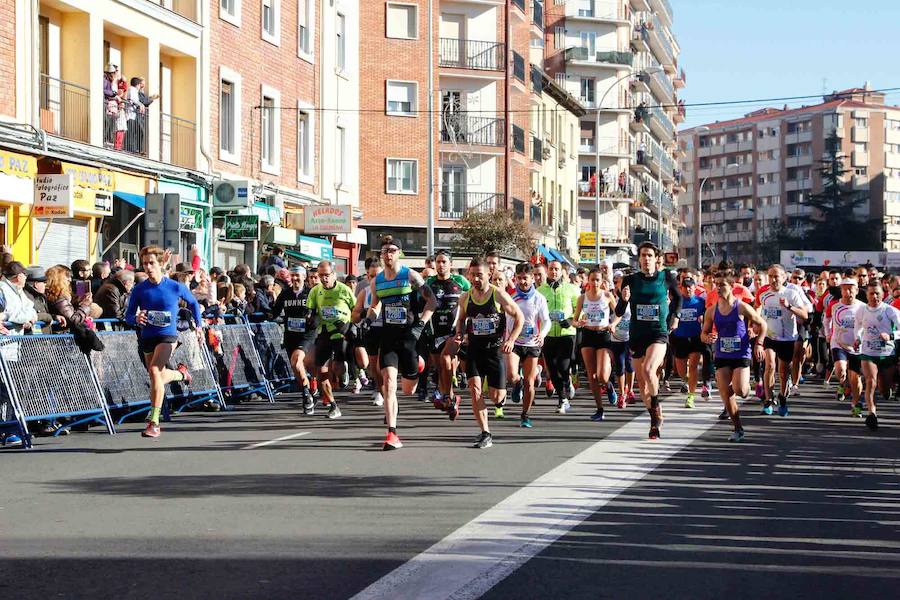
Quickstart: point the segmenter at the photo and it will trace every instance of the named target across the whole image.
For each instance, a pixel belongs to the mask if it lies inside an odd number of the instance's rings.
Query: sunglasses
[[[391,248],[382,248],[381,253],[384,254],[391,254],[399,252],[399,248],[393,247],[389,247]]]

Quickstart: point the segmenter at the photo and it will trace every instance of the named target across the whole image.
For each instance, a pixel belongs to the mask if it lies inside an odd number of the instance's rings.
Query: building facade
[[[674,14],[667,0],[582,0],[563,2],[554,0],[547,8],[545,66],[554,79],[588,109],[581,121],[578,145],[578,225],[582,235],[581,260],[594,263],[596,250],[590,242],[599,231],[601,257],[627,262],[636,244],[649,238],[667,251],[675,248],[678,225],[675,208],[675,195],[681,190],[674,162],[679,151],[675,141],[675,126],[684,120],[684,110],[677,100],[677,90],[685,84],[684,72],[678,68],[679,48],[672,31]],[[599,192],[600,214],[596,207]]]
[[[802,234],[804,224],[814,211],[805,201],[823,188],[818,164],[826,151],[826,141],[833,133],[838,136],[848,183],[856,190],[867,193],[869,202],[857,208],[858,217],[884,222],[885,250],[900,250],[900,107],[886,106],[884,94],[873,92],[868,84],[862,88],[849,89],[824,96],[821,104],[794,109],[762,109],[738,119],[698,126],[678,133],[685,154],[682,165],[686,190],[680,203],[681,220],[686,224],[679,237],[679,253],[690,265],[715,263],[726,258],[738,262],[759,263],[772,232],[780,223]]]

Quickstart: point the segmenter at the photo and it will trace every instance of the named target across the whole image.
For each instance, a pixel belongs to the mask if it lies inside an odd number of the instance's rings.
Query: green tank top
[[[648,334],[666,332],[669,308],[668,288],[665,271],[660,271],[651,277],[646,277],[640,273],[632,274],[630,283],[631,333],[632,337]]]

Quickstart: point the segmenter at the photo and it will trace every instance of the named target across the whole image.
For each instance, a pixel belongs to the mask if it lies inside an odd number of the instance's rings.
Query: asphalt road
[[[881,406],[882,429],[873,435],[817,384],[805,384],[788,418],[758,416],[756,404],[745,405],[747,440],[737,445],[725,442],[730,427],[716,420],[718,401],[700,402],[689,415],[674,397],[667,401],[663,441],[645,441],[647,416],[640,408],[610,409],[606,422],[590,423],[591,401],[580,391],[573,414],[556,415],[546,399],[534,411],[535,429],[520,429],[514,408],[505,421],[492,421],[496,446],[483,452],[469,447],[478,433],[468,408],[455,424],[426,404],[403,399],[399,430],[405,449],[383,453],[381,412],[362,396],[342,402],[343,418],[330,422],[322,411],[304,418],[294,402],[242,405],[228,412],[178,414],[158,441],[141,439],[138,424],[124,425],[115,437],[94,430],[61,438],[39,438],[34,451],[0,451],[0,589],[7,598],[323,598],[376,597],[379,584],[393,596],[448,598],[453,584],[455,597],[520,598],[801,598],[896,597],[900,556],[899,402]],[[413,572],[443,591],[415,593],[408,563],[446,538],[455,540],[457,551]],[[494,519],[496,506],[527,509],[528,518]],[[473,565],[495,575],[469,585]],[[541,484],[554,476],[551,503],[538,497],[551,486]],[[522,541],[508,558],[509,539]],[[569,466],[578,463],[583,471],[570,476]],[[292,436],[261,447],[250,446]]]

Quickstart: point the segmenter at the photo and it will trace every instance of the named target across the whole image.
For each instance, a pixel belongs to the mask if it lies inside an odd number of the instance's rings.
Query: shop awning
[[[548,252],[553,256],[553,260],[559,261],[562,264],[567,264],[571,266],[574,266],[563,254],[556,250],[548,247]]]
[[[145,196],[133,193],[126,192],[114,191],[114,198],[130,204],[142,210],[145,210]]]
[[[331,244],[326,240],[320,238],[298,235],[297,245],[292,248],[286,249],[286,255],[297,260],[316,262],[323,260],[332,260],[334,256]]]
[[[537,244],[537,249],[538,253],[542,256],[548,261],[557,260],[550,252],[547,247],[541,244]]]

